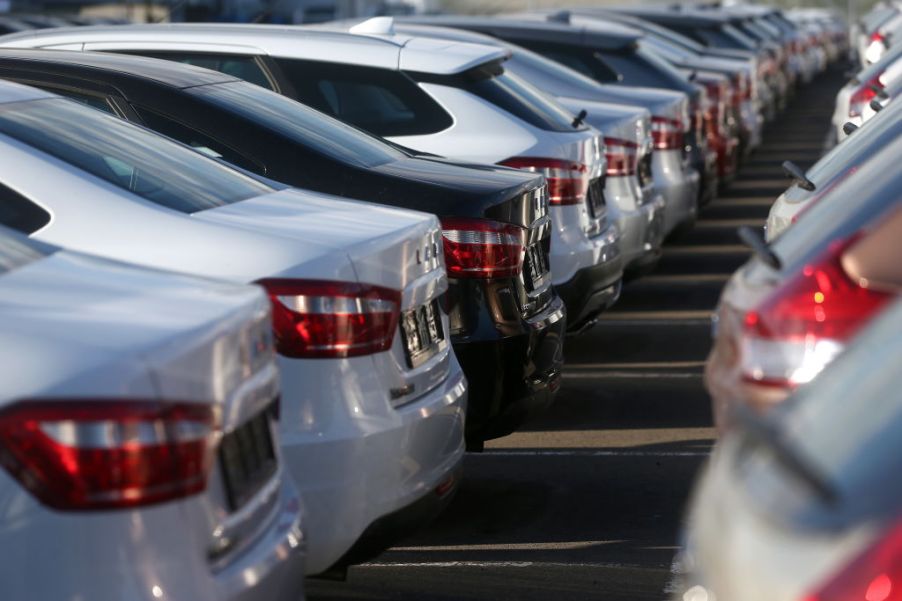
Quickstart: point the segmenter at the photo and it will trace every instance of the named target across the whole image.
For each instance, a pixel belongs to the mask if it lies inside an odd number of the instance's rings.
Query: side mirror
[[[808,191],[814,191],[816,188],[815,184],[809,180],[803,170],[797,165],[791,161],[784,161],[782,164],[782,168],[785,174],[789,177],[801,188]]]
[[[858,126],[850,122],[846,122],[843,126],[843,131],[846,135],[850,135],[855,132],[858,128]]]

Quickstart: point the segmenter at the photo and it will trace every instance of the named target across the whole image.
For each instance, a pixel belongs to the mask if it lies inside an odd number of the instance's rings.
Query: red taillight
[[[865,106],[874,98],[878,95],[875,88],[883,88],[884,86],[882,79],[883,73],[881,72],[870,80],[859,87],[850,97],[849,112],[849,117],[854,117],[861,116]]]
[[[651,125],[653,144],[654,148],[660,150],[666,150],[681,149],[684,144],[684,126],[681,120],[657,116],[653,116],[651,120]]]
[[[287,279],[265,279],[257,282],[266,289],[272,305],[274,335],[278,352],[284,356],[295,358],[340,358],[367,355],[390,349],[400,315],[401,292],[373,285],[327,281]]]
[[[58,510],[94,510],[143,506],[185,497],[205,489],[210,466],[217,416],[213,405],[156,401],[71,399],[66,401],[52,400],[31,400],[18,402],[0,411],[0,461],[5,469],[43,504]]]
[[[526,229],[517,226],[484,219],[458,218],[442,218],[444,252],[449,278],[479,278],[483,279],[517,277],[522,270],[526,241]]]
[[[606,175],[611,176],[628,176],[637,174],[638,160],[638,144],[634,142],[612,137],[606,137],[604,138],[607,167]]]
[[[584,203],[588,189],[590,175],[587,166],[578,162],[558,159],[527,157],[513,157],[501,162],[501,165],[543,174],[547,183],[550,205],[574,205]]]
[[[745,315],[742,345],[742,369],[744,378],[751,382],[790,387],[810,381],[840,352],[847,340],[872,318],[894,295],[862,287],[848,276],[841,263],[842,254],[859,238],[854,237],[844,242],[831,244],[827,250],[776,289],[760,306]]]
[[[876,42],[881,43],[885,45],[886,44],[885,37],[880,31],[876,31],[871,34],[870,38],[870,42]]]
[[[902,523],[898,523],[851,562],[843,567],[814,593],[806,597],[804,601],[902,601]]]

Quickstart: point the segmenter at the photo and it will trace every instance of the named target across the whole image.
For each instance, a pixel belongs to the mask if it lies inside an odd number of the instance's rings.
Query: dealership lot
[[[703,211],[694,232],[668,246],[656,273],[626,286],[618,305],[588,334],[568,340],[565,375],[558,400],[550,412],[513,435],[488,443],[485,454],[467,454],[465,479],[453,504],[429,529],[371,563],[350,569],[348,582],[310,581],[307,596],[315,600],[358,600],[592,599],[625,600],[666,598],[685,503],[696,474],[713,446],[713,432],[709,401],[702,384],[703,363],[710,346],[710,316],[725,280],[749,255],[734,234],[739,225],[761,226],[773,201],[788,185],[779,165],[789,159],[806,168],[820,158],[833,107],[827,102],[843,84],[842,68],[836,66],[800,92],[784,114],[766,128],[762,147],[753,155],[729,189]]]

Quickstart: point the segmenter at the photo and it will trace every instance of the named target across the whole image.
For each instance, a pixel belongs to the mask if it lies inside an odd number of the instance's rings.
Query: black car
[[[1,50],[0,77],[31,85],[83,102],[145,126],[259,176],[319,192],[433,213],[442,219],[450,285],[446,298],[452,344],[470,384],[467,430],[468,445],[479,450],[486,439],[508,434],[533,414],[549,405],[559,385],[566,320],[564,305],[550,284],[548,265],[550,234],[546,187],[541,176],[503,167],[459,165],[439,158],[417,156],[269,90],[222,73],[173,62],[126,55],[35,50]]]
[[[700,202],[704,203],[712,199],[716,193],[718,184],[716,154],[710,151],[702,131],[702,88],[690,82],[688,78],[658,56],[639,47],[638,41],[643,34],[634,29],[614,24],[600,24],[591,28],[559,22],[511,18],[448,16],[405,17],[405,22],[456,28],[479,32],[519,45],[569,67],[601,83],[645,87],[661,88],[683,92],[689,97],[692,116],[690,133],[685,137],[690,161],[701,175]]]

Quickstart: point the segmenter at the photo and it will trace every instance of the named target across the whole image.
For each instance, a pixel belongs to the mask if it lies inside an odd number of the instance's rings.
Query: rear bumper
[[[621,232],[620,247],[625,269],[654,260],[659,256],[664,234],[664,199],[655,189],[653,183],[641,189],[634,176],[622,177],[609,176],[606,181],[606,196],[609,201],[609,214],[616,222]]]
[[[503,337],[496,330],[485,332],[478,338],[452,338],[454,349],[469,383],[472,394],[467,414],[466,435],[468,442],[478,442],[506,435],[514,431],[523,423],[550,405],[559,386],[563,359],[563,346],[566,324],[566,310],[562,300],[556,295],[544,311],[528,320],[521,322],[517,332],[509,330]]]
[[[339,570],[373,559],[385,550],[412,535],[436,519],[450,503],[457,491],[463,474],[462,458],[438,486],[407,505],[377,519],[363,532],[357,541],[346,554],[333,565],[332,569]]]
[[[344,556],[373,522],[409,504],[440,484],[459,463],[464,451],[464,427],[468,393],[465,376],[451,353],[452,362],[447,377],[435,387],[412,402],[397,408],[391,407],[385,387],[370,357],[346,359],[346,367],[306,361],[305,369],[292,369],[292,363],[304,364],[303,360],[283,360],[283,402],[280,426],[283,462],[300,487],[307,512],[307,575],[318,574],[331,567]],[[323,404],[303,403],[303,397],[326,398],[331,402]]]
[[[697,199],[700,187],[700,174],[694,169],[683,164],[681,150],[669,150],[667,151],[657,151],[653,154],[652,169],[655,186],[660,192],[664,198],[665,205],[664,212],[664,232],[665,236],[669,234],[681,224],[694,222],[697,211]]]
[[[622,256],[616,259],[609,261],[581,270],[569,281],[556,286],[557,291],[567,307],[568,319],[568,330],[575,331],[579,329],[588,322],[593,320],[602,312],[613,304],[619,296],[624,267]]]

